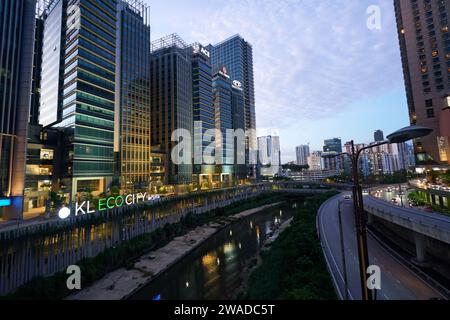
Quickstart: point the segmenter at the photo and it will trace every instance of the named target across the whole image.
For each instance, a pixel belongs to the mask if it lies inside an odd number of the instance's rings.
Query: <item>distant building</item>
[[[310,155],[310,150],[309,145],[301,145],[296,147],[296,164],[299,165],[305,166],[308,165],[308,158]]]
[[[340,138],[331,138],[333,139],[328,139],[324,141],[324,145],[323,150],[325,152],[333,152],[338,153],[336,154],[342,153],[342,142]]]
[[[308,162],[309,170],[315,171],[320,170],[322,170],[322,152],[320,151],[313,151],[309,157],[308,158]]]
[[[374,141],[376,142],[380,142],[384,141],[384,132],[382,130],[378,130],[374,132]]]
[[[388,144],[374,147],[364,150],[361,154],[359,160],[359,168],[361,173],[366,177],[370,175],[391,174],[395,172],[407,169],[415,165],[413,159],[411,146],[405,143],[399,144]],[[359,151],[363,148],[376,144],[376,141],[368,145],[364,144],[355,144],[355,151]],[[351,153],[350,147],[350,143],[345,143],[345,151]]]
[[[258,151],[259,159],[258,163],[260,167],[260,174],[265,177],[270,176],[275,176],[281,174],[281,161],[280,140],[278,136],[265,136],[261,137],[258,137]]]
[[[293,180],[295,181],[312,182],[321,182],[328,178],[334,177],[340,174],[340,172],[339,171],[331,170],[306,170],[308,171],[292,172],[288,172],[287,176]]]

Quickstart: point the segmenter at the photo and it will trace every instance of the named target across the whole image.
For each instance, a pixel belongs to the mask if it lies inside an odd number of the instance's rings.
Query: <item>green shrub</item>
[[[321,203],[336,193],[329,193],[308,198],[295,214],[291,226],[282,233],[272,245],[270,250],[262,253],[262,264],[251,273],[249,284],[245,298],[253,300],[275,300],[279,299],[312,300],[336,299],[333,286],[325,264],[316,231],[316,215]]]

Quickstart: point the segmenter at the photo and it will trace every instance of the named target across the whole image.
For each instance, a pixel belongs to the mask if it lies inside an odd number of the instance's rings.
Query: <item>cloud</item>
[[[205,44],[218,42],[238,32],[253,45],[257,116],[257,127],[278,128],[283,132],[300,132],[302,124],[329,119],[352,108],[357,101],[363,101],[403,86],[403,82],[393,6],[392,0],[361,0],[357,1],[339,0],[220,0],[211,2],[207,1],[193,0],[192,4],[199,10],[190,17],[187,15],[173,25],[188,22],[188,27],[181,30],[172,30],[189,37],[188,42],[199,41]],[[379,5],[381,9],[381,30],[369,30],[366,23],[369,17],[365,11],[371,5]],[[313,140],[313,137],[304,137],[307,141],[294,142],[294,138],[290,137],[281,143],[290,148],[298,144]]]
[[[279,1],[243,0],[230,0],[219,10],[212,10],[206,19],[198,20],[190,25],[192,37],[207,43],[221,40],[235,33],[239,33],[253,45],[254,51],[257,114],[258,126],[277,126],[291,125],[300,119],[315,119],[331,117],[335,113],[347,108],[356,100],[376,94],[392,87],[393,80],[397,80],[396,85],[401,83],[400,63],[391,63],[399,60],[398,46],[396,37],[394,15],[391,1],[381,1],[382,23],[382,30],[369,30],[366,25],[368,17],[366,13],[367,6],[378,3],[371,1],[326,0],[322,1],[304,0]]]

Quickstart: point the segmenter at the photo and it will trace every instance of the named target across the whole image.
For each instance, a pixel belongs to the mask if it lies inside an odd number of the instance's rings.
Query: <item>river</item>
[[[186,257],[167,270],[132,296],[130,300],[197,300],[204,299],[211,300],[232,299],[243,282],[243,275],[249,264],[258,254],[265,241],[271,234],[276,226],[291,218],[294,210],[295,202],[287,202],[280,206],[272,208],[243,219],[228,226],[217,233]]]

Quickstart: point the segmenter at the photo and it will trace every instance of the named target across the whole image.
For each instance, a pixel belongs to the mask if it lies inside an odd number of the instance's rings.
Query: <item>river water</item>
[[[132,300],[173,300],[232,299],[243,282],[243,272],[254,259],[275,227],[292,217],[296,202],[287,202],[280,206],[272,208],[243,219],[223,229],[206,241],[186,257],[163,273],[131,297]]]

